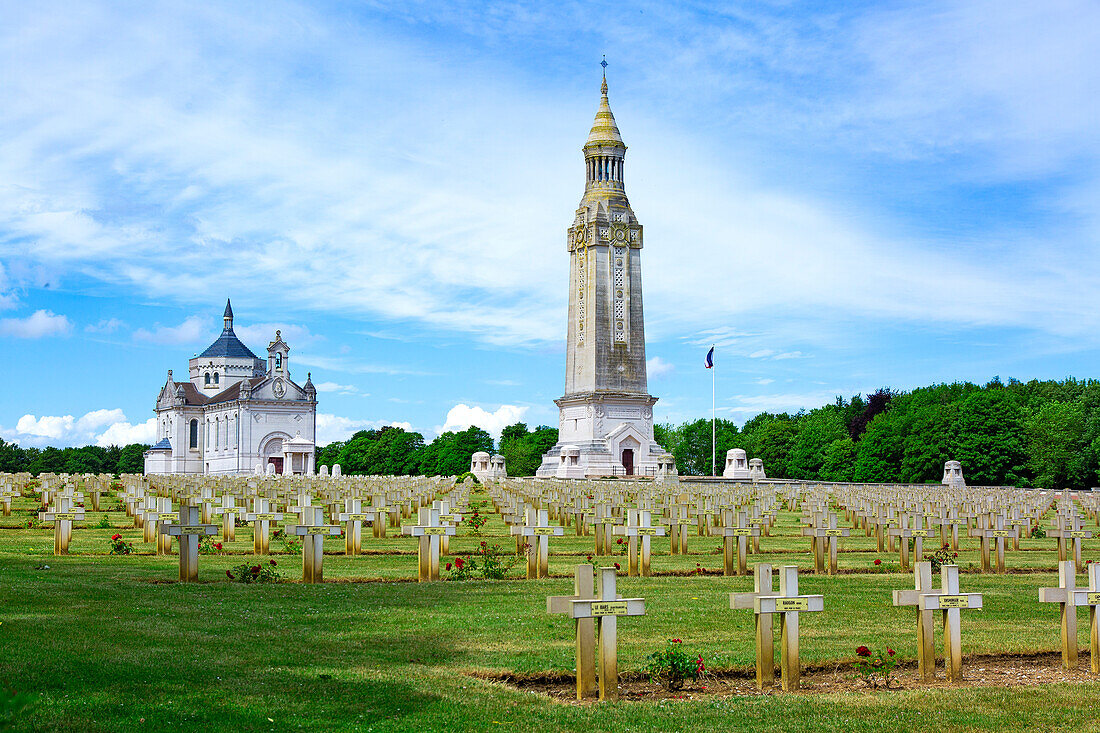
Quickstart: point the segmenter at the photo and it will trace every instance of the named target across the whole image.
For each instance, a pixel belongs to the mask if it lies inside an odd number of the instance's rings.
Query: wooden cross
[[[570,616],[575,619],[595,618],[598,625],[598,678],[600,700],[613,700],[618,698],[617,635],[617,616],[640,616],[645,614],[644,598],[619,599],[616,589],[616,570],[612,567],[600,568],[595,599],[579,599],[571,601]]]
[[[899,559],[901,570],[909,570],[909,538],[914,538],[914,550],[915,560],[919,562],[923,557],[923,539],[932,535],[933,531],[922,527],[922,516],[918,513],[914,518],[914,524],[913,528],[906,527],[906,516],[902,515],[902,521],[899,527],[889,530],[890,535],[899,539]]]
[[[596,697],[598,693],[595,659],[596,642],[594,618],[575,618],[576,642],[575,646],[576,664],[576,688],[578,700]],[[577,565],[575,572],[574,594],[570,596],[547,596],[547,614],[571,614],[572,601],[595,599],[593,566],[589,564]]]
[[[511,527],[511,533],[526,538],[529,545],[527,552],[527,579],[535,579],[548,576],[548,562],[549,536],[560,536],[564,534],[564,528],[548,526],[548,514],[546,509],[537,509],[533,507],[526,507],[524,524]]]
[[[988,552],[996,555],[996,573],[1005,573],[1005,544],[1007,538],[1016,538],[1018,533],[1017,527],[1005,528],[1005,519],[1003,514],[999,513],[993,519],[992,526],[982,530],[983,536],[987,541],[992,540],[988,545]],[[989,566],[988,560],[984,565]]]
[[[759,690],[774,685],[774,614],[757,612],[755,616],[756,662],[756,682]],[[757,563],[754,569],[754,593],[730,593],[730,608],[736,610],[756,610],[756,598],[764,596],[775,596],[771,565],[767,563]]]
[[[386,538],[386,533],[387,523],[384,518],[387,514],[385,493],[377,493],[373,495],[371,506],[371,511],[378,512],[378,518],[373,524],[373,536],[376,538]]]
[[[362,499],[355,497],[345,499],[343,512],[339,513],[337,517],[339,521],[344,523],[345,545],[345,554],[349,556],[360,555],[362,551],[362,522],[367,521],[384,522],[384,515],[375,511],[363,512],[362,507]]]
[[[222,536],[223,540],[229,542],[235,540],[235,530],[238,511],[235,497],[231,494],[227,493],[222,496],[221,506],[214,508],[214,514],[220,514],[222,517]]]
[[[723,551],[724,569],[722,573],[726,576],[743,575],[747,574],[748,537],[759,536],[759,527],[749,527],[747,519],[747,513],[743,512],[737,512],[736,526],[733,522],[733,510],[727,508],[723,513],[723,525],[712,528],[711,533],[723,537]],[[736,565],[734,554],[736,550]]]
[[[253,523],[254,555],[265,555],[269,553],[271,523],[283,520],[283,514],[270,511],[269,499],[263,497],[256,497],[254,501],[255,511],[245,514],[245,520]]]
[[[829,513],[825,526],[817,526],[804,530],[804,534],[809,534],[816,538],[815,555],[815,572],[821,572],[824,568],[818,566],[818,561],[824,566],[824,555],[828,553],[828,574],[833,575],[837,574],[837,554],[839,537],[848,537],[851,531],[847,528],[837,528],[838,519],[836,513]]]
[[[1060,604],[1062,660],[1063,668],[1073,670],[1078,667],[1077,624],[1076,610],[1077,602],[1075,566],[1073,560],[1059,561],[1059,587],[1039,588],[1039,602]]]
[[[1075,514],[1064,522],[1061,528],[1051,533],[1059,539],[1059,561],[1067,559],[1069,543],[1072,543],[1073,551],[1073,557],[1077,571],[1084,571],[1084,565],[1081,558],[1083,540],[1092,537],[1092,531],[1084,529],[1080,517]]]
[[[43,522],[53,522],[55,544],[54,555],[60,555],[68,554],[72,535],[73,521],[84,520],[85,516],[84,508],[72,508],[72,498],[57,493],[54,500],[54,506],[50,509],[39,513],[39,520]]]
[[[598,556],[611,554],[611,540],[613,536],[612,525],[621,524],[623,520],[619,517],[614,516],[611,512],[610,505],[604,502],[595,504],[595,516],[593,522],[595,529],[595,551]]]
[[[665,536],[665,528],[652,526],[651,512],[647,509],[629,509],[627,524],[621,527],[613,527],[613,534],[628,537],[628,576],[650,576],[651,540],[652,536]]]
[[[754,600],[754,609],[757,614],[782,614],[780,623],[781,681],[783,691],[798,691],[800,672],[798,634],[799,634],[798,613],[802,611],[813,612],[823,611],[823,595],[798,595],[798,566],[781,566],[780,571],[780,587],[778,595],[758,595]]]
[[[453,526],[445,526],[440,523],[438,511],[431,507],[420,507],[418,511],[418,517],[419,525],[402,527],[402,533],[419,538],[418,551],[418,580],[422,582],[440,580],[440,552],[441,548],[440,537],[447,535],[454,535],[456,531]]]
[[[283,530],[289,535],[303,536],[303,583],[323,583],[323,544],[325,536],[338,536],[341,532],[341,528],[337,525],[324,525],[323,509],[319,507],[304,506],[300,507],[301,525],[286,525]]]
[[[960,594],[959,589],[958,565],[942,565],[940,569],[941,577],[941,593],[928,593],[920,595],[918,608],[923,611],[942,610],[945,651],[945,670],[948,680],[952,682],[962,682],[961,632],[960,609],[982,609],[982,594],[976,593]]]
[[[661,520],[662,524],[668,525],[670,532],[670,555],[688,554],[688,534],[687,527],[696,522],[688,517],[688,507],[683,504],[672,504],[669,509],[669,516]]]
[[[450,499],[445,499],[433,502],[433,506],[439,510],[439,518],[441,523],[445,524],[456,525],[462,522],[463,516],[453,508]],[[450,536],[446,535],[441,537],[441,552],[445,555],[449,554],[449,544]]]
[[[200,536],[217,534],[218,528],[213,524],[200,523],[200,508],[189,503],[184,503],[179,506],[178,523],[163,524],[158,528],[161,534],[179,538],[179,582],[198,582],[198,564]]]
[[[1090,669],[1093,674],[1100,674],[1100,613],[1097,608],[1100,604],[1100,563],[1091,563],[1088,568],[1089,582],[1088,590],[1078,588],[1075,592],[1075,605],[1080,606],[1085,605],[1089,606],[1090,626]]]
[[[917,608],[917,633],[918,671],[923,682],[932,681],[935,677],[935,654],[933,620],[933,611],[920,608],[920,597],[925,594],[933,593],[931,562],[917,562],[914,566],[915,590],[893,590],[893,606],[911,606]]]

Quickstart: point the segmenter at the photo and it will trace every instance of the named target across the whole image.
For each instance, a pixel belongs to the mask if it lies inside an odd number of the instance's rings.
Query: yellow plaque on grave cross
[[[969,597],[966,595],[941,595],[938,599],[938,604],[941,609],[956,608],[969,608]]]
[[[372,519],[374,515],[369,513],[353,513],[345,515],[345,521],[367,521]]]
[[[928,529],[914,529],[909,531],[912,537],[927,537],[932,536],[932,530]]]
[[[278,521],[278,515],[274,514],[255,514],[254,517],[254,521]]]
[[[626,601],[598,601],[591,604],[591,614],[594,616],[614,616],[627,615],[628,605]]]
[[[425,536],[440,535],[447,535],[447,528],[443,527],[426,527],[422,529]]]
[[[205,525],[181,525],[179,528],[180,534],[205,534]]]
[[[452,514],[441,514],[439,517],[440,521],[444,521],[451,522],[459,521],[458,515]]]
[[[1012,530],[989,530],[989,537],[1011,537],[1015,535],[1015,532]]]
[[[54,514],[54,520],[74,520],[78,519],[77,513],[73,512],[67,512],[63,513],[59,512]]]
[[[805,611],[809,610],[809,598],[775,598],[775,610],[778,612]]]
[[[554,527],[534,527],[533,532],[534,536],[550,536],[554,535]]]
[[[728,531],[729,536],[752,536],[752,528],[730,528],[726,531]]]
[[[329,534],[330,530],[329,526],[309,526],[307,529],[307,533],[310,535],[325,535]]]
[[[1086,596],[1086,605],[1100,605],[1100,592],[1089,592]]]
[[[825,536],[830,537],[834,536],[839,537],[843,536],[844,529],[825,529]]]
[[[1072,531],[1068,531],[1066,534],[1068,538],[1089,538],[1091,532],[1082,530],[1074,530]]]
[[[652,527],[640,527],[636,530],[639,536],[657,536],[660,528]]]

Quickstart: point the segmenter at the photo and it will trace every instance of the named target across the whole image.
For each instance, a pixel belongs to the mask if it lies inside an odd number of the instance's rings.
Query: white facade
[[[609,106],[606,79],[602,84],[599,108],[584,149],[586,172],[585,192],[566,237],[570,259],[570,282],[565,395],[555,401],[559,408],[559,442],[544,457],[537,474],[541,477],[580,478],[597,476],[656,475],[664,451],[653,439],[653,409],[657,399],[648,393],[647,384],[641,277],[642,228],[631,208],[624,189],[624,162],[626,149]]]
[[[965,488],[966,485],[961,466],[961,462],[953,460],[945,462],[943,477],[941,483],[954,488]]]
[[[737,479],[750,479],[750,473],[746,451],[739,448],[734,448],[727,451],[725,466],[723,472],[723,477]]]
[[[316,391],[308,375],[304,387],[291,381],[289,349],[278,330],[268,348],[268,361],[256,357],[233,333],[231,307],[227,301],[223,332],[209,348],[189,361],[189,382],[175,382],[171,369],[156,402],[158,441],[145,455],[145,474],[193,474],[314,473],[314,447],[316,424]]]

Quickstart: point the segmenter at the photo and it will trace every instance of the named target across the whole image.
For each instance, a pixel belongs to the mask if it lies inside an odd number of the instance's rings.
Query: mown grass
[[[1100,730],[1096,683],[1047,685],[1029,688],[792,695],[574,706],[470,676],[475,671],[526,673],[573,671],[572,622],[545,613],[545,596],[571,592],[571,568],[593,549],[591,537],[554,539],[550,580],[418,584],[414,582],[246,585],[228,582],[224,570],[251,557],[250,530],[241,529],[229,555],[201,557],[199,585],[174,584],[176,557],[106,556],[107,539],[116,529],[86,528],[75,531],[71,557],[52,557],[52,533],[42,529],[0,529],[0,684],[34,692],[33,702],[12,721],[16,730],[510,730],[665,731],[761,727],[784,731],[857,730]],[[680,637],[718,670],[752,665],[752,613],[730,611],[727,593],[750,589],[751,579],[695,575],[686,577],[620,578],[621,593],[647,599],[647,616],[620,621],[620,669],[633,670],[667,637]],[[892,608],[889,591],[912,585],[908,574],[859,572],[831,578],[802,575],[802,591],[825,594],[826,612],[802,615],[802,662],[845,662],[858,644],[892,645],[904,660],[915,656],[912,611]],[[1016,575],[963,575],[963,590],[985,593],[985,611],[963,612],[963,653],[1055,651],[1060,641],[1056,608],[1037,603],[1037,588],[1058,582],[1053,571]],[[325,557],[326,578],[408,578],[416,572],[415,547],[407,538],[365,539],[366,549],[405,553]],[[797,516],[786,513],[777,537],[763,539],[761,560],[812,567],[805,540],[796,536]],[[692,537],[692,555],[668,557],[667,542],[657,541],[654,570],[721,568],[716,539]],[[876,556],[896,565],[896,558],[875,554],[872,538],[845,539],[842,567],[869,571]],[[1053,540],[1033,540],[1009,557],[1009,565],[1054,569]],[[454,549],[469,552],[482,539],[515,548],[495,516],[482,537],[459,537]],[[275,554],[286,577],[297,578],[299,558]],[[976,540],[965,540],[961,560],[976,563]],[[29,502],[4,523],[21,524],[30,514]],[[130,522],[116,511],[109,518],[118,528]],[[139,531],[122,531],[141,550]],[[1082,614],[1080,644],[1086,645],[1086,617]]]

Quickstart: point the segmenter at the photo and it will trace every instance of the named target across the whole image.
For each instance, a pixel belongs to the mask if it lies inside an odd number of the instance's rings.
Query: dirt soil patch
[[[750,667],[709,672],[705,680],[687,683],[682,690],[669,691],[649,681],[647,677],[635,671],[620,674],[620,700],[688,700],[712,697],[755,696],[773,694],[814,694],[840,692],[867,691],[871,689],[846,662],[832,664],[804,666],[800,680],[801,690],[796,693],[784,693],[780,687],[778,667],[774,687],[760,691],[755,684],[755,671]],[[945,680],[942,663],[937,667],[937,679],[925,684],[918,679],[915,663],[899,665],[887,690],[879,686],[879,690],[888,691],[927,689],[950,689],[962,687],[1019,687],[1064,682],[1084,682],[1097,680],[1089,671],[1089,654],[1083,650],[1077,671],[1062,670],[1060,652],[1044,652],[1022,654],[972,655],[964,658],[962,684],[951,684]],[[565,673],[546,673],[526,674],[474,672],[471,676],[497,682],[522,690],[544,695],[562,703],[582,704],[575,699],[575,676]]]

